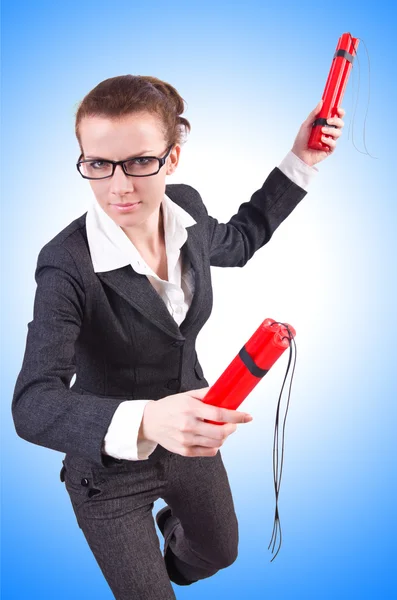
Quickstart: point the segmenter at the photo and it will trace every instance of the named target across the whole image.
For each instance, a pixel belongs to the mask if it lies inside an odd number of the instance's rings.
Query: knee
[[[227,548],[224,548],[217,553],[215,566],[219,569],[223,569],[228,567],[232,565],[236,561],[238,554],[238,548],[237,544],[234,545]]]
[[[217,536],[216,551],[212,554],[215,559],[215,563],[219,569],[227,568],[236,561],[238,554],[239,534],[239,530],[237,518],[235,518],[233,522],[229,524],[226,534]]]

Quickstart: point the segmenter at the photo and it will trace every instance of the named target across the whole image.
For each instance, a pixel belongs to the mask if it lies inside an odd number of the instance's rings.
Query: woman
[[[263,185],[226,225],[209,216],[198,192],[186,184],[165,185],[165,177],[177,169],[184,132],[191,130],[189,122],[183,117],[184,101],[173,86],[153,77],[125,75],[104,80],[83,99],[76,114],[76,134],[81,152],[76,168],[89,181],[95,198],[90,209],[60,232],[40,250],[35,276],[37,284],[33,320],[29,323],[25,354],[13,395],[12,410],[17,434],[26,440],[65,453],[61,471],[78,523],[117,600],[175,598],[170,580],[184,586],[210,576],[234,562],[237,556],[238,526],[227,476],[219,449],[229,435],[252,417],[242,412],[213,407],[200,402],[209,389],[195,351],[195,339],[212,311],[211,266],[244,266],[306,194],[316,164],[333,151],[344,124],[340,117],[332,119],[333,128],[324,128],[329,153],[306,148],[311,124],[321,107],[321,101],[300,128],[292,148],[278,168],[273,169]],[[161,497],[167,504],[155,518],[165,541],[162,556],[152,514],[153,503]],[[221,427],[203,420],[222,421]]]

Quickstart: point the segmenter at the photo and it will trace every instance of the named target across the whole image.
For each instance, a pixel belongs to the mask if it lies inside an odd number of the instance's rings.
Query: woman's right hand
[[[148,402],[145,407],[140,430],[140,439],[144,439],[158,443],[169,451],[185,456],[215,456],[219,448],[228,436],[236,430],[238,423],[245,423],[252,420],[251,415],[235,410],[213,406],[201,401],[210,388],[206,387],[164,397],[158,400]],[[225,423],[221,425],[205,423],[204,419]]]

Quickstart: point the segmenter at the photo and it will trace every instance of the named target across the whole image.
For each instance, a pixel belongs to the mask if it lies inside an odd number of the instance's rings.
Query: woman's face
[[[158,173],[147,177],[134,177],[126,175],[123,171],[121,165],[117,165],[112,177],[99,180],[89,180],[92,189],[97,201],[102,208],[117,224],[131,233],[139,231],[145,222],[144,228],[155,229],[158,223],[159,209],[165,190],[165,178],[176,170],[181,146],[175,145]],[[140,156],[155,156],[160,158],[167,153],[167,144],[158,117],[145,111],[115,120],[97,116],[84,118],[80,124],[80,135],[82,148],[84,153],[82,159],[109,160],[117,161]],[[115,205],[127,203],[139,203],[131,210],[122,213]]]

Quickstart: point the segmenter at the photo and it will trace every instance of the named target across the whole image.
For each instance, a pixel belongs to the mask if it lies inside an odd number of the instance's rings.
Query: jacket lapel
[[[166,333],[176,339],[183,339],[184,334],[194,322],[200,308],[203,294],[204,276],[202,246],[199,235],[198,225],[196,224],[187,228],[188,235],[185,243],[181,249],[182,255],[190,260],[195,273],[195,290],[190,307],[184,320],[179,327],[168,311],[164,302],[150,282],[146,275],[137,273],[130,265],[110,271],[96,273],[103,283],[109,286],[145,317]]]

